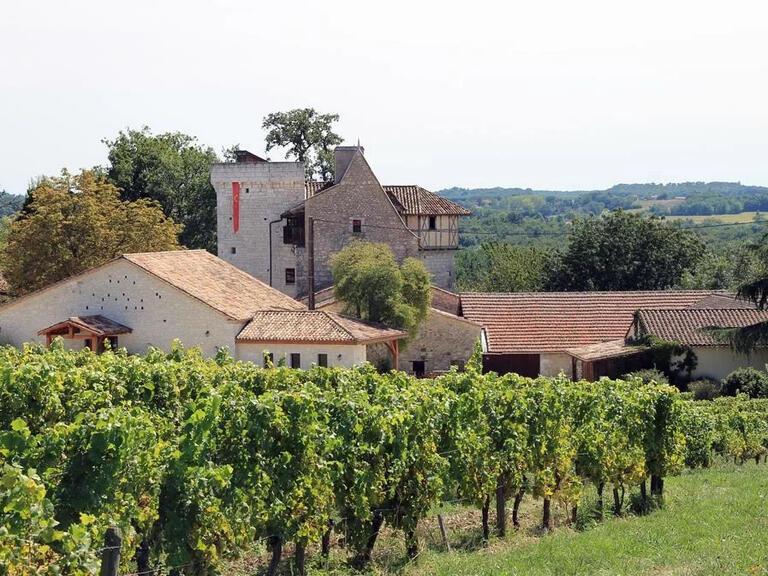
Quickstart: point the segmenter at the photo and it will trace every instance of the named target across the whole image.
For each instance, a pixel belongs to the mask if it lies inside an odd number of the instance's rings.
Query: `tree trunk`
[[[370,562],[374,546],[384,521],[384,517],[382,513],[376,512],[373,517],[370,534],[363,551],[358,556],[354,563],[357,568],[361,568],[365,566]]]
[[[604,488],[604,483],[600,481],[597,488],[598,498],[597,503],[597,507],[601,517],[603,516],[604,508],[603,492]]]
[[[523,498],[525,491],[525,486],[523,485],[518,491],[515,495],[513,506],[513,525],[516,529],[520,527],[519,516],[519,508]]]
[[[144,538],[140,543],[135,554],[135,558],[138,573],[144,576],[154,576],[154,571],[152,571],[150,563],[150,541]]]
[[[331,538],[334,525],[334,521],[331,519],[328,523],[328,527],[322,537],[321,548],[321,552],[322,556],[326,558],[329,556],[330,550]]]
[[[756,465],[759,465],[760,463],[760,455],[757,455],[754,457]]]
[[[542,527],[544,530],[551,531],[552,529],[551,506],[551,498],[544,498],[543,505],[543,518]]]
[[[487,494],[484,502],[482,508],[482,522],[483,540],[487,543],[489,539],[489,516],[490,498],[490,494]]]
[[[411,560],[415,559],[418,555],[419,551],[419,546],[418,537],[416,529],[416,525],[414,528],[406,531],[406,549],[408,557]]]
[[[301,542],[295,542],[295,551],[294,560],[296,568],[297,574],[300,576],[305,576],[305,557],[306,547],[305,543]]]
[[[505,480],[503,476],[499,476],[497,483],[496,496],[496,531],[499,537],[504,537],[506,532],[506,491]]]
[[[622,512],[622,507],[618,488],[614,487],[613,489],[614,505],[614,509],[613,511],[615,516],[620,516]]]
[[[649,509],[648,502],[646,480],[645,477],[640,485],[641,499],[641,503],[642,511],[645,512]]]
[[[281,558],[282,554],[282,539],[277,536],[273,536],[268,539],[269,546],[271,550],[271,557],[267,572],[267,576],[276,576]]]
[[[571,523],[574,527],[577,523],[578,511],[578,505],[577,503],[573,505],[571,512]]]

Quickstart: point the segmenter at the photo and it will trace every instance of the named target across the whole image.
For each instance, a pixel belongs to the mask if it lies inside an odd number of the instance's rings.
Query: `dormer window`
[[[362,220],[360,219],[353,219],[352,222],[352,232],[355,234],[360,234],[362,231]]]

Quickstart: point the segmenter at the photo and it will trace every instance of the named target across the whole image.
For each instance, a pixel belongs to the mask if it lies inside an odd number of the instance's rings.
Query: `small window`
[[[362,220],[360,219],[353,219],[352,222],[352,232],[356,234],[358,234],[362,232]]]
[[[318,358],[317,365],[321,367],[327,367],[328,365],[328,355],[324,353],[320,353],[319,355],[318,353]]]
[[[291,285],[295,284],[295,268],[286,268],[285,271],[285,284],[287,285]]]
[[[291,353],[290,358],[290,367],[295,369],[299,369],[301,366],[301,357],[299,353]]]
[[[418,378],[423,378],[425,375],[425,361],[421,360],[412,362],[412,368],[414,375]]]
[[[246,194],[250,193],[249,192],[249,188],[247,186],[245,189]]]
[[[264,367],[267,368],[274,365],[274,354],[272,353],[265,353],[264,356]]]
[[[231,247],[230,249],[230,253],[232,254],[236,254],[236,250],[237,251],[236,247]]]
[[[436,216],[429,216],[428,222],[429,230],[436,230]]]

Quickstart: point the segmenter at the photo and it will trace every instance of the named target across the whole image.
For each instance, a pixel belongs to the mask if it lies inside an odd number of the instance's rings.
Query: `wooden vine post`
[[[105,536],[105,544],[102,553],[100,576],[118,576],[118,572],[120,560],[120,554],[122,542],[121,530],[117,527],[111,527],[107,529]]]

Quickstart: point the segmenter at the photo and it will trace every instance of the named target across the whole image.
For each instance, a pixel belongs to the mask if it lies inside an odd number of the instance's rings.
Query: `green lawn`
[[[665,507],[646,516],[611,519],[581,532],[563,528],[541,538],[515,533],[504,542],[494,542],[488,550],[448,553],[426,550],[416,563],[405,567],[405,573],[418,576],[430,574],[449,575],[680,575],[768,574],[768,466],[749,464],[742,467],[724,466],[705,471],[688,472],[678,478],[668,479]]]

